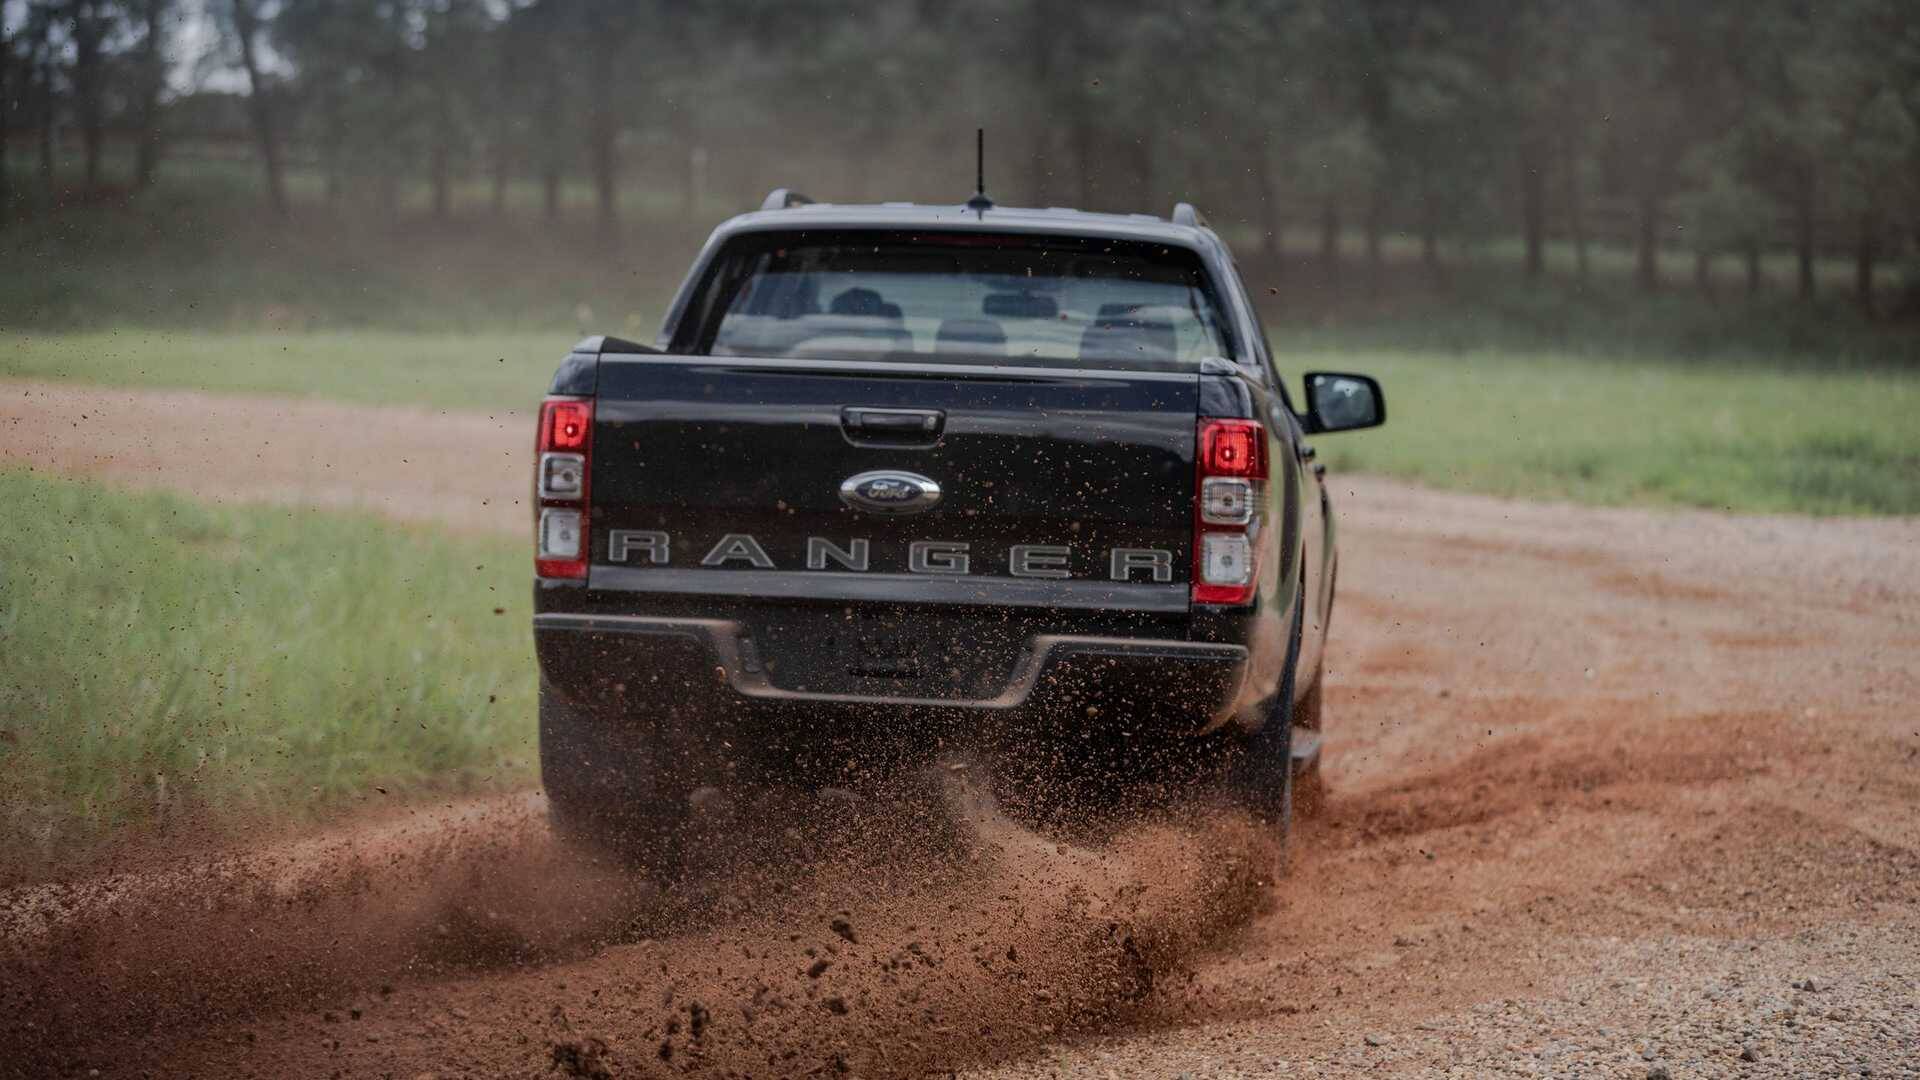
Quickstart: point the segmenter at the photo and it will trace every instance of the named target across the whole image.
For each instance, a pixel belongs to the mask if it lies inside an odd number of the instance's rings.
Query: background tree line
[[[1513,242],[1528,275],[1545,273],[1550,244],[1570,252],[1572,273],[1587,275],[1596,245],[1630,246],[1641,287],[1661,288],[1661,251],[1691,251],[1698,285],[1711,288],[1715,260],[1739,260],[1749,289],[1761,287],[1763,253],[1791,250],[1799,296],[1815,294],[1817,258],[1846,254],[1859,303],[1871,310],[1882,265],[1913,260],[1920,241],[1920,7],[1907,0],[1547,0],[1519,5],[1493,0],[1221,0],[1184,9],[1142,0],[843,3],[636,0],[5,0],[0,59],[0,220],[137,192],[197,154],[242,153],[255,164],[271,214],[506,215],[530,192],[540,214],[559,219],[571,188],[583,184],[605,236],[627,217],[701,219],[787,184],[836,201],[900,198],[959,202],[971,189],[973,126],[989,129],[988,188],[1001,202],[1164,213],[1177,197],[1212,208],[1250,256],[1278,258],[1284,233],[1312,230],[1325,275],[1378,273],[1389,244],[1402,236],[1437,275],[1452,244]]]

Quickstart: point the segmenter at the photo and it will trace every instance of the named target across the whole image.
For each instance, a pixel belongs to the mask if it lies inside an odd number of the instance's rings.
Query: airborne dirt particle
[[[612,1080],[613,1073],[606,1060],[609,1048],[604,1041],[595,1036],[576,1041],[554,1042],[550,1048],[551,1067],[567,1076],[589,1080]]]

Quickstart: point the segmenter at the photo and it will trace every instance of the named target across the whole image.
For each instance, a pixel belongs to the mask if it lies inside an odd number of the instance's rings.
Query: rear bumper
[[[1042,634],[1027,639],[1004,689],[991,697],[972,699],[915,696],[909,682],[868,693],[825,693],[794,690],[774,685],[745,626],[737,620],[545,612],[534,619],[535,645],[543,674],[551,685],[584,707],[622,712],[664,701],[690,706],[703,700],[732,709],[864,713],[878,707],[928,714],[1058,717],[1096,705],[1152,719],[1162,730],[1199,732],[1224,720],[1241,697],[1248,670],[1248,649],[1241,645],[1146,638]]]

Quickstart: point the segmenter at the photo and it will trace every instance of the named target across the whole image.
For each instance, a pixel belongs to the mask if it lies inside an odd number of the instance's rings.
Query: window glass
[[[737,239],[715,260],[694,309],[700,332],[680,348],[713,355],[1076,366],[1145,370],[1187,370],[1207,357],[1235,357],[1229,332],[1197,254],[1184,248],[1103,239],[966,234],[853,234],[755,234]]]

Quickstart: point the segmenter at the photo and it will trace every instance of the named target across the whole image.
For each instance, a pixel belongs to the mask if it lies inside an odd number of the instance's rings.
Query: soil
[[[1820,520],[1536,504],[1436,492],[1376,478],[1335,477],[1341,584],[1326,673],[1328,805],[1279,853],[1270,834],[1233,814],[1195,806],[1093,844],[1040,837],[1001,816],[964,757],[850,792],[768,793],[758,805],[721,808],[699,826],[709,865],[694,883],[668,889],[555,844],[536,794],[446,806],[242,844],[129,847],[119,868],[0,894],[0,1075],[397,1076],[1241,1076],[1393,1074],[1695,1076],[1914,1075],[1920,1055],[1920,520]],[[0,391],[0,455],[46,469],[226,498],[349,504],[458,528],[524,531],[528,422],[276,400],[7,384]]]

